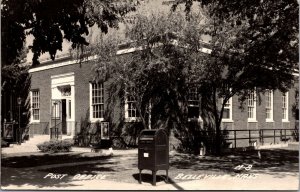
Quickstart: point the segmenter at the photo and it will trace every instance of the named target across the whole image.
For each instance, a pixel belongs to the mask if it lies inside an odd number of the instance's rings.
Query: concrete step
[[[34,137],[29,139],[29,140],[24,143],[25,144],[35,144],[41,142],[48,141],[50,140],[50,136],[48,135],[35,135]]]

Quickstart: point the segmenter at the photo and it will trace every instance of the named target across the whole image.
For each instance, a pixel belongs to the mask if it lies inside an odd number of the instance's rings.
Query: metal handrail
[[[259,143],[264,144],[264,138],[273,138],[273,142],[275,143],[276,142],[276,138],[280,138],[281,140],[286,142],[287,138],[287,137],[294,136],[292,133],[298,129],[247,129],[243,130],[239,129],[241,130],[227,130],[228,132],[232,132],[234,133],[234,137],[232,138],[225,138],[225,140],[234,140],[234,148],[238,147],[237,146],[237,140],[249,139],[249,146],[251,146],[253,141],[259,140]],[[248,137],[237,137],[236,131],[237,132],[248,132]],[[266,135],[264,135],[264,131],[272,131],[272,136],[270,133]],[[258,136],[255,136],[251,135],[251,132],[258,132]],[[292,131],[291,132],[290,134],[285,133],[288,131]],[[278,130],[280,134],[275,134],[278,133]],[[284,130],[284,134],[282,133]]]
[[[273,142],[275,143],[276,142],[276,138],[280,138],[280,140],[286,142],[289,138],[294,136],[294,132],[299,130],[297,128],[293,129],[286,129],[280,128],[282,129],[246,129],[226,130],[221,130],[221,135],[227,136],[226,135],[229,137],[223,139],[228,143],[227,141],[233,142],[234,149],[235,148],[237,148],[237,141],[240,140],[249,140],[249,146],[253,146],[253,142],[257,142],[263,145],[264,143],[264,139],[267,138],[273,138]],[[204,133],[204,137],[209,137],[209,133],[214,133],[215,135],[216,131],[214,130],[200,130],[201,133]],[[227,134],[222,133],[222,131],[225,131],[229,133]],[[286,132],[290,131],[290,133]]]
[[[60,126],[62,123],[63,122],[60,122],[58,123],[53,126],[49,128],[50,132],[50,139],[58,139],[60,135],[61,137],[62,135],[62,130]],[[54,138],[53,135],[53,129],[54,131]]]

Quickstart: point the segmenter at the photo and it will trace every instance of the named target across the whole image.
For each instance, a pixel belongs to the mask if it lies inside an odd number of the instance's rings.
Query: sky
[[[170,9],[171,5],[163,4],[164,1],[169,1],[167,0],[144,0],[145,2],[139,6],[136,12],[135,12],[131,14],[141,13],[143,14],[161,12],[166,12],[170,11]],[[56,55],[56,57],[60,55],[68,53],[71,45],[71,43],[65,39],[63,41],[62,47],[62,51],[58,51]],[[33,41],[33,36],[31,35],[26,37],[26,42],[27,46],[31,45]],[[45,53],[41,55],[39,59],[42,60],[46,60],[50,59],[50,57],[49,53]],[[33,54],[30,50],[29,53],[27,55],[27,62],[29,62],[29,64],[32,60]],[[99,31],[95,25],[92,29],[93,33],[97,35],[97,31]],[[124,30],[124,25],[120,24],[120,29],[118,30]],[[179,10],[183,11],[184,9],[183,5],[182,7],[178,7],[178,11]],[[193,6],[194,9],[197,9],[195,8],[197,7]]]

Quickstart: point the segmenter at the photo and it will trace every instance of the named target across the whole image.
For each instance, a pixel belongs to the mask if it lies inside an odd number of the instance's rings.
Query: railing
[[[62,137],[62,122],[60,122],[58,123],[52,127],[50,129],[50,140],[55,139],[61,139]]]
[[[248,140],[249,146],[253,146],[255,142],[259,141],[259,142],[262,146],[265,142],[265,139],[270,139],[271,142],[275,144],[276,142],[276,138],[280,138],[280,142],[281,141],[285,142],[293,138],[290,137],[294,137],[295,132],[299,132],[298,131],[297,129],[263,129],[253,130],[247,129],[249,130],[226,130],[230,133],[234,133],[233,134],[229,134],[229,138],[225,138],[226,141],[233,141],[233,144],[234,148],[237,148],[237,141],[240,140]]]

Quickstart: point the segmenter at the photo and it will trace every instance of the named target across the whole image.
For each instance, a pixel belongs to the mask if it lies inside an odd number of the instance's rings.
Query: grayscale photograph
[[[299,3],[294,0],[104,0],[1,0],[1,190],[150,190],[299,190]]]

